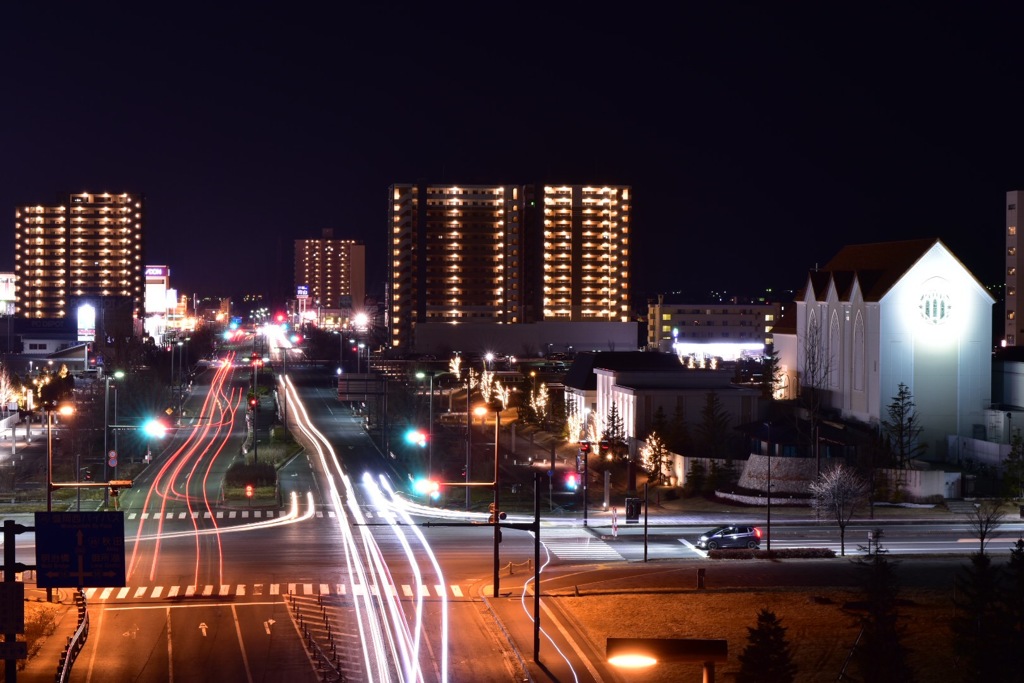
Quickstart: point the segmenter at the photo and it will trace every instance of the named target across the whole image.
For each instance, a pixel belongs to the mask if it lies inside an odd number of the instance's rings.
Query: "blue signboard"
[[[35,512],[37,585],[42,588],[120,587],[125,585],[124,514],[119,511],[105,512]]]

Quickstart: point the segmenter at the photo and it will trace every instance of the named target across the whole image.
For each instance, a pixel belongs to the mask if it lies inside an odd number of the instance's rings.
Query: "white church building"
[[[789,396],[812,385],[819,389],[824,405],[842,418],[879,426],[902,383],[910,389],[922,430],[920,439],[927,447],[922,459],[933,462],[957,461],[959,444],[972,438],[984,438],[987,410],[991,406],[992,368],[992,296],[938,238],[846,246],[821,269],[811,272],[795,303],[795,333],[775,331],[775,343],[782,372],[781,387]]]

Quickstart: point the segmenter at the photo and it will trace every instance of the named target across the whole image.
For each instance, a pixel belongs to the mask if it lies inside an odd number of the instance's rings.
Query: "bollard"
[[[705,589],[705,583],[706,569],[700,567],[697,571],[697,589]]]

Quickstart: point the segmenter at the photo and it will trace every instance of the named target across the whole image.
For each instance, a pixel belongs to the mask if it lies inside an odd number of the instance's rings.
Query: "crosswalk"
[[[560,559],[564,559],[604,561],[623,561],[623,556],[609,544],[582,528],[565,526],[542,527],[540,535],[541,541],[550,552]]]
[[[285,510],[273,509],[259,510],[219,510],[214,513],[208,510],[204,511],[194,511],[136,512],[131,512],[126,515],[127,520],[155,520],[216,519],[221,520],[225,519],[229,520],[274,519],[286,516],[289,513]],[[318,518],[336,518],[336,513],[332,510],[324,511],[319,510],[314,514]],[[371,518],[373,514],[366,514],[367,518]]]
[[[379,596],[383,590],[391,596],[403,599],[448,597],[453,598],[465,598],[466,594],[460,585],[422,584],[418,586],[410,584],[390,585],[383,587],[375,585],[335,583],[271,583],[267,584],[221,584],[157,586],[133,586],[98,588],[88,588],[84,590],[86,599],[100,601],[154,599],[175,599],[195,597],[274,597],[283,595],[306,596],[350,596],[359,597],[367,595]]]

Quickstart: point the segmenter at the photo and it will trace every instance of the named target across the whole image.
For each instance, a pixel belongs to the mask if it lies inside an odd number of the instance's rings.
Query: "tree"
[[[626,461],[627,467],[627,491],[636,491],[636,479],[635,464],[629,453],[624,426],[616,404],[612,403],[609,408],[607,415],[604,429],[601,435],[601,441],[607,443],[608,451],[614,461]]]
[[[705,404],[701,411],[702,419],[696,429],[699,447],[703,456],[713,458],[725,458],[730,462],[732,453],[729,448],[730,436],[730,415],[721,404],[717,392],[708,392],[706,396]]]
[[[667,427],[662,433],[665,437],[666,444],[670,451],[682,454],[690,454],[692,450],[689,428],[686,422],[682,406],[677,405],[672,418]]]
[[[1007,638],[1012,643],[1019,643],[1024,642],[1024,540],[1018,539],[1010,553],[1010,558],[1005,570],[1004,601],[1007,612]],[[1024,672],[1024,649],[1017,647],[1013,653],[1014,661],[1010,663],[1014,671]]]
[[[652,432],[648,437],[645,444],[640,451],[640,463],[643,470],[648,473],[654,483],[662,482],[667,478],[666,473],[669,467],[669,452],[664,443],[656,433]]]
[[[954,602],[956,609],[951,625],[954,635],[954,646],[959,657],[963,661],[966,680],[976,681],[1004,681],[1019,680],[1018,672],[1014,672],[1011,666],[1014,654],[1021,647],[1018,641],[1008,641],[1008,615],[1001,601],[1000,589],[1001,577],[999,568],[993,566],[990,557],[983,553],[975,553],[970,556],[970,564],[956,576]]]
[[[887,551],[880,546],[881,530],[876,531],[874,552],[869,552],[868,558],[856,560],[860,570],[866,613],[862,621],[862,631],[854,655],[862,680],[876,682],[910,683],[914,678],[908,663],[908,653],[902,642],[903,630],[899,625],[898,601],[899,585],[895,571],[896,564],[887,560]]]
[[[1003,523],[1006,514],[1001,509],[1001,501],[984,500],[974,506],[974,510],[966,515],[969,526],[979,540],[980,545],[979,552],[984,555],[986,544]]]
[[[1018,428],[1011,438],[1011,448],[1006,458],[1003,462],[1003,478],[1006,494],[1013,498],[1024,498],[1024,438]]]
[[[761,363],[761,383],[763,396],[769,400],[773,400],[781,378],[782,370],[778,354],[774,349],[773,345],[768,345],[762,358]]]
[[[927,445],[920,442],[919,438],[922,431],[911,392],[902,381],[898,386],[897,395],[887,407],[888,419],[882,420],[882,429],[888,442],[890,451],[894,459],[896,467],[899,472],[898,489],[902,489],[905,482],[905,471],[913,460],[924,454]]]
[[[789,645],[786,639],[786,628],[782,626],[781,622],[773,612],[765,608],[758,613],[756,627],[748,628],[748,642],[743,652],[739,655],[740,669],[736,680],[740,683],[789,683],[795,680],[797,668],[793,661]]]
[[[825,392],[833,370],[831,356],[826,346],[820,323],[812,311],[810,315],[803,346],[803,365],[800,385],[804,388],[800,395],[804,407],[807,411],[810,421],[810,432],[807,436],[816,460],[816,472],[821,474],[821,464],[818,443],[815,437],[822,418]]]
[[[811,483],[810,488],[813,495],[812,504],[817,511],[828,515],[836,521],[840,531],[841,555],[845,556],[845,530],[856,509],[866,500],[868,489],[866,482],[856,471],[840,463],[821,473],[816,481]]]

